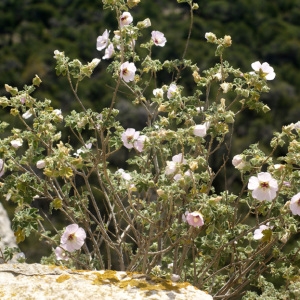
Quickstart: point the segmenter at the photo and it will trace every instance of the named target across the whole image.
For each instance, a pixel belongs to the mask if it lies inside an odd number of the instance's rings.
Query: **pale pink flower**
[[[144,144],[147,139],[148,139],[146,135],[140,135],[134,143],[134,147],[137,151],[142,152],[144,148]]]
[[[130,149],[134,148],[134,143],[136,142],[140,135],[140,132],[132,128],[127,128],[126,131],[122,133],[121,138],[125,147],[128,149]]]
[[[135,76],[136,68],[134,64],[135,63],[132,63],[126,62],[122,64],[120,68],[120,77],[126,82],[133,81]]]
[[[183,176],[179,173],[177,174],[172,178],[176,181],[179,181],[182,177]]]
[[[16,148],[17,150],[21,145],[22,147],[23,141],[23,140],[19,138],[15,140],[12,140],[11,143],[12,147]]]
[[[24,104],[26,101],[26,97],[21,97],[20,100],[21,104]]]
[[[66,250],[61,247],[63,246],[58,246],[57,248],[56,246],[55,252],[54,250],[56,257],[56,259],[59,260],[66,260],[66,262],[69,258],[68,253],[65,251]]]
[[[187,162],[184,158],[182,153],[178,153],[180,154],[175,155],[172,157],[172,161],[168,161],[166,162],[167,164],[165,171],[166,176],[167,175],[170,175],[174,173],[176,171],[179,164],[186,164]],[[173,178],[176,180],[178,179]],[[178,178],[178,177],[179,176],[175,177]]]
[[[97,37],[97,41],[96,46],[97,50],[100,51],[104,49],[108,46],[109,40],[109,31],[106,29],[102,35]]]
[[[124,171],[125,170],[121,168],[119,169],[118,169],[116,173],[119,173],[124,180],[129,181],[130,181],[132,177],[131,176],[130,174]]]
[[[71,224],[66,227],[66,229],[61,238],[61,246],[67,251],[72,252],[76,250],[79,250],[83,245],[86,238],[86,234],[83,228],[80,227],[76,224]]]
[[[165,171],[166,176],[167,175],[171,175],[171,174],[175,173],[175,172],[177,168],[177,166],[176,162],[172,161],[168,161],[166,162],[167,164]]]
[[[175,155],[172,157],[172,161],[179,163],[185,164],[187,163],[186,158],[185,160],[182,153],[178,153],[180,154]]]
[[[239,169],[243,169],[245,165],[245,163],[243,155],[235,155],[232,160],[232,163],[235,168]]]
[[[163,33],[159,31],[152,31],[151,36],[152,34],[152,40],[156,46],[164,47],[166,42],[167,42],[167,41]]]
[[[46,164],[45,160],[39,160],[38,162],[37,160],[36,167],[39,169],[41,169],[45,167],[46,165]]]
[[[170,99],[174,97],[178,89],[175,83],[172,83],[169,87],[168,91],[167,92],[167,98]]]
[[[193,132],[195,136],[204,137],[206,135],[208,127],[207,128],[207,123],[204,124],[196,125],[195,124]]]
[[[115,53],[114,48],[112,43],[111,42],[105,50],[105,55],[101,58],[104,59],[110,59],[114,54]]]
[[[27,119],[31,117],[32,115],[31,111],[29,110],[27,110],[23,115],[22,113],[22,117],[25,119]]]
[[[276,193],[278,189],[278,185],[277,180],[272,177],[270,173],[266,172],[260,172],[262,173],[258,173],[257,177],[255,176],[251,176],[248,183],[248,189],[253,191],[252,192],[252,197],[258,200],[262,201],[266,200],[267,201],[271,201],[276,197]]]
[[[172,280],[170,281],[176,282],[180,280],[180,275],[174,274],[172,274],[170,278]]]
[[[158,88],[157,88],[153,90],[153,94],[155,97],[162,98],[164,93],[163,90],[164,89]]]
[[[123,12],[120,18],[120,25],[121,27],[129,25],[131,22],[132,24],[133,19],[132,15],[128,12]]]
[[[185,217],[187,222],[190,226],[199,227],[204,225],[204,221],[203,217],[201,213],[197,211],[195,211],[191,213],[187,213]]]
[[[262,63],[262,64],[258,61],[257,61],[253,63],[252,62],[251,66],[256,73],[257,73],[263,78],[267,80],[272,80],[274,79],[276,75],[273,68],[266,62]]]
[[[265,224],[267,225],[260,225],[260,227],[254,231],[253,238],[256,240],[261,240],[259,239],[263,238],[264,234],[263,232],[266,230],[272,229],[271,228],[269,225],[268,227],[269,223]]]
[[[297,193],[297,194],[293,196],[290,202],[290,205],[289,206],[291,211],[293,215],[300,215],[300,193]]]

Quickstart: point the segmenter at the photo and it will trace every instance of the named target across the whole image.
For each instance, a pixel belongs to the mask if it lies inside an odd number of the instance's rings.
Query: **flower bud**
[[[137,27],[140,29],[147,28],[151,26],[151,22],[149,18],[146,18],[146,19],[137,23]]]
[[[189,166],[192,171],[195,171],[198,167],[198,162],[197,161],[193,161],[189,163]]]
[[[162,104],[158,107],[158,111],[161,112],[165,112],[166,110],[167,105]]]
[[[208,42],[214,43],[217,39],[216,35],[214,34],[215,33],[209,32],[205,34],[205,38],[207,39],[207,43]]]
[[[199,7],[200,6],[196,3],[193,3],[192,8],[193,10],[197,10]]]
[[[7,84],[5,84],[5,90],[13,96],[17,95],[18,91],[18,89],[16,88],[14,88]]]
[[[35,76],[32,81],[33,83],[33,85],[38,86],[39,86],[42,81],[39,77],[40,76],[36,75]]]
[[[160,196],[164,195],[164,191],[161,189],[157,189],[157,191],[156,191],[158,195],[159,196]]]
[[[133,8],[135,6],[139,3],[140,3],[140,0],[127,0],[127,5],[129,8]]]
[[[227,47],[231,46],[232,42],[231,37],[232,36],[226,35],[224,37],[224,43],[225,47]]]
[[[269,109],[268,105],[264,105],[262,109],[264,113],[266,113],[270,111],[270,107]]]
[[[197,71],[194,71],[192,75],[194,79],[194,80],[196,83],[200,82],[201,78],[201,77]]]

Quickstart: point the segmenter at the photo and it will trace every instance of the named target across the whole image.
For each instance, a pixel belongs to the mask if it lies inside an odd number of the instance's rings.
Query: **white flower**
[[[134,143],[134,147],[137,151],[142,152],[144,147],[144,142],[147,140],[147,136],[145,135],[140,135]]]
[[[125,147],[128,149],[132,149],[134,146],[134,142],[139,138],[140,132],[138,131],[134,131],[136,130],[132,128],[128,128],[125,132],[122,133],[121,138]]]
[[[172,178],[176,181],[179,181],[182,177],[183,176],[179,173],[177,174]]]
[[[126,62],[122,64],[120,68],[121,72],[120,73],[120,77],[126,82],[133,81],[134,79],[135,74],[136,70],[134,63],[132,63]]]
[[[265,61],[262,65],[259,61],[257,61],[253,63],[252,62],[251,66],[256,73],[257,73],[263,78],[267,80],[272,80],[274,79],[276,75],[273,68],[266,62]]]
[[[163,90],[164,89],[158,88],[157,88],[153,90],[153,95],[158,98],[162,98],[164,93]]]
[[[174,97],[178,89],[175,83],[172,83],[169,87],[168,91],[167,92],[167,98],[170,99]]]
[[[164,47],[166,42],[167,42],[166,38],[165,38],[163,33],[159,31],[152,31],[151,35],[152,40],[156,46]]]
[[[123,12],[120,18],[120,25],[121,27],[129,25],[133,20],[133,19],[132,15],[128,12]]]
[[[99,51],[103,50],[104,49],[108,46],[109,40],[109,32],[111,32],[106,29],[102,35],[97,37],[96,49]]]
[[[88,63],[88,67],[94,69],[101,61],[101,59],[95,58],[90,62]]]
[[[165,171],[165,174],[168,175],[174,174],[177,169],[178,165],[181,164],[185,164],[188,162],[183,158],[183,154],[182,153],[178,153],[180,154],[175,155],[172,157],[172,161],[168,161],[166,162],[167,164]],[[179,179],[180,174],[177,174],[178,176],[175,175],[174,178],[176,180],[178,179],[179,181],[180,177]]]
[[[193,132],[195,136],[204,137],[206,135],[207,129],[207,125],[205,124],[201,124],[199,125],[195,125],[194,128]]]
[[[2,159],[0,159],[0,177],[2,177],[5,171],[5,169],[4,160]]]
[[[214,75],[212,76],[215,78],[220,81],[221,79],[222,81],[222,74],[220,70],[219,72],[218,72]]]
[[[119,173],[123,179],[127,181],[131,180],[131,178],[132,178],[130,174],[124,171],[125,170],[121,168],[119,169],[118,169],[116,173]]]
[[[86,144],[81,148],[76,151],[76,153],[74,153],[74,156],[78,156],[77,157],[82,153],[88,152],[86,151],[89,150],[92,148],[92,143],[88,143]]]
[[[166,162],[167,164],[165,171],[166,176],[167,175],[171,175],[171,174],[175,173],[177,166],[175,162],[173,161],[168,161]]]
[[[53,110],[54,118],[53,117],[54,121],[59,122],[63,121],[63,117],[61,109],[55,109]]]
[[[300,129],[300,121],[299,121],[294,124],[292,125],[294,125],[294,129]]]
[[[175,155],[172,157],[172,161],[179,163],[186,164],[187,162],[184,158],[182,153],[178,153],[180,154]]]
[[[239,169],[243,169],[245,165],[245,163],[243,155],[235,155],[232,160],[232,163],[235,168]]]
[[[80,227],[76,224],[71,224],[66,227],[66,229],[61,238],[61,246],[67,251],[72,252],[76,250],[79,250],[83,245],[86,238],[86,234],[83,228]]]
[[[39,169],[41,169],[45,167],[46,165],[46,164],[45,160],[39,160],[38,162],[37,160],[36,167]]]
[[[54,108],[53,113],[58,116],[62,115],[62,113],[61,109],[55,109]]]
[[[262,233],[266,230],[272,229],[268,226],[269,224],[268,222],[267,225],[260,225],[260,227],[254,231],[253,237],[255,240],[259,240],[263,238],[264,237],[264,233]]]
[[[27,119],[31,117],[32,115],[31,111],[29,110],[27,110],[23,115],[22,113],[22,117],[25,119]]]
[[[114,50],[113,44],[111,42],[109,45],[105,50],[105,55],[101,58],[104,59],[109,59],[113,56],[115,51]]]
[[[54,57],[55,59],[59,59],[64,57],[64,52],[61,52],[57,50],[55,50],[54,53]]]
[[[300,215],[300,193],[297,193],[297,194],[293,196],[290,202],[289,206],[291,211],[293,215]]]
[[[211,32],[207,32],[206,34],[205,32],[205,38],[206,38],[208,42],[212,42],[216,41],[217,38],[215,34]]]
[[[19,139],[13,140],[11,142],[12,147],[16,148],[17,150],[21,145],[22,147],[23,142],[22,139],[18,138]]]
[[[166,266],[170,269],[174,268],[173,267],[173,263],[171,263]]]
[[[172,274],[170,278],[172,280],[170,281],[176,282],[180,280],[180,275]]]
[[[262,173],[258,173],[257,177],[253,176],[250,177],[248,184],[248,190],[252,190],[252,194],[253,198],[254,198],[261,201],[265,200],[267,201],[271,201],[276,197],[276,193],[278,189],[278,185],[277,180],[276,180],[272,177],[270,173],[266,172],[260,172]]]
[[[69,258],[68,254],[65,249],[62,248],[62,246],[58,246],[57,248],[56,246],[55,252],[54,250],[56,257],[56,259],[59,260],[66,260],[66,262]]]

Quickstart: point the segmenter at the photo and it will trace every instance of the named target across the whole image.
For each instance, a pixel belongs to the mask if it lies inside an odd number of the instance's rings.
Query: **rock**
[[[3,300],[23,299],[34,300],[49,300],[53,299],[70,300],[94,299],[105,300],[140,300],[144,299],[155,300],[213,300],[211,296],[187,283],[174,283],[170,281],[144,276],[140,274],[112,271],[94,271],[72,270],[61,267],[35,264],[18,263],[20,264],[4,264],[0,265],[0,298]]]
[[[0,204],[0,239],[1,237],[0,243],[0,247],[2,251],[4,250],[5,246],[12,247],[10,248],[17,247],[16,240],[13,232],[11,228],[11,223],[8,216],[6,211],[1,203]]]

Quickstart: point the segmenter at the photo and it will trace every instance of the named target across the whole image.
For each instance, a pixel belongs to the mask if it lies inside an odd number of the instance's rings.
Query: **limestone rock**
[[[170,281],[152,278],[135,273],[111,271],[95,271],[71,270],[56,266],[49,266],[37,264],[20,264],[4,264],[0,265],[0,299],[5,300],[21,299],[34,300],[78,300],[86,299],[113,300],[140,300],[144,299],[155,300],[213,300],[212,296],[195,288],[191,285],[187,283],[174,283]]]

